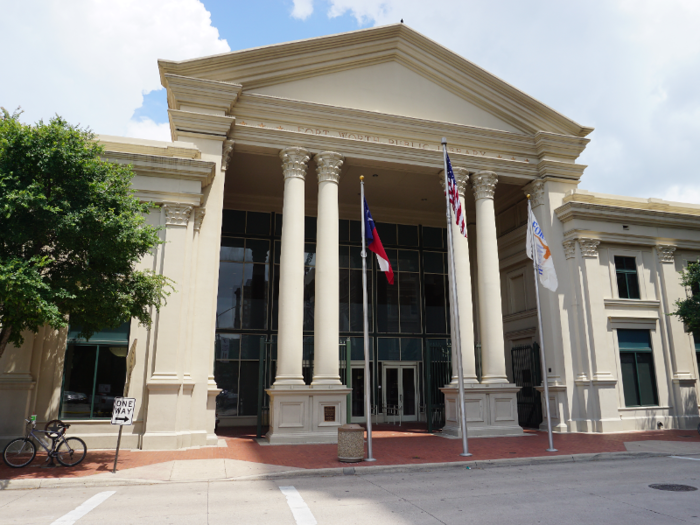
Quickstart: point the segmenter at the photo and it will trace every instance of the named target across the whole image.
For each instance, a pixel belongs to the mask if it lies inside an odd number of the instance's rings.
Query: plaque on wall
[[[336,420],[336,407],[334,406],[324,406],[324,422],[335,422]]]

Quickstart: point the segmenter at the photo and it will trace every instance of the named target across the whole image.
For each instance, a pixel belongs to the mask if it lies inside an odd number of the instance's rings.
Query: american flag
[[[445,150],[444,152],[448,175],[448,186],[447,190],[449,195],[449,199],[455,219],[456,224],[459,228],[462,235],[466,238],[467,236],[467,230],[466,223],[460,200],[456,181],[447,151]]]

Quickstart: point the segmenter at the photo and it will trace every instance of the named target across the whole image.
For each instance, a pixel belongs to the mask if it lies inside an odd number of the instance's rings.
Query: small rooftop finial
[[[402,25],[404,22],[404,21],[402,18],[401,21]]]

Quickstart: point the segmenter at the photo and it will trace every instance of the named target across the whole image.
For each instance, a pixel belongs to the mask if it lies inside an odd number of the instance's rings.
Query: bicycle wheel
[[[36,454],[36,447],[30,439],[26,438],[18,438],[11,441],[5,448],[3,454],[3,460],[9,467],[16,468],[20,468],[25,466],[32,462]]]
[[[72,437],[63,440],[56,449],[56,459],[63,465],[68,467],[77,465],[85,458],[87,450],[86,445],[82,439],[76,437]]]

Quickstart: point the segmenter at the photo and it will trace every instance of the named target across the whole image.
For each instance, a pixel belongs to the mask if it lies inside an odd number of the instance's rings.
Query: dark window
[[[95,419],[111,417],[114,399],[123,395],[126,376],[126,358],[128,351],[128,328],[130,323],[126,323],[116,329],[95,333],[89,342],[71,339],[66,350],[63,377],[63,384],[60,414],[60,419]],[[81,330],[77,327],[71,327],[69,334],[77,334]],[[100,344],[90,344],[91,341]]]
[[[236,334],[217,334],[216,343],[214,374],[216,382],[221,391],[216,397],[217,412],[218,416],[234,416],[253,415],[257,414],[259,360],[261,344],[265,337],[260,335]]]
[[[623,388],[626,406],[630,407],[639,406],[658,406],[658,401],[653,358],[649,330],[637,330],[617,329],[620,352],[620,359],[621,363]]]
[[[636,261],[635,257],[630,257],[614,256],[619,297],[629,299],[639,299],[640,297]]]
[[[270,242],[265,240],[222,237],[221,244],[216,327],[220,329],[265,329],[267,324],[267,300],[269,279]]]

